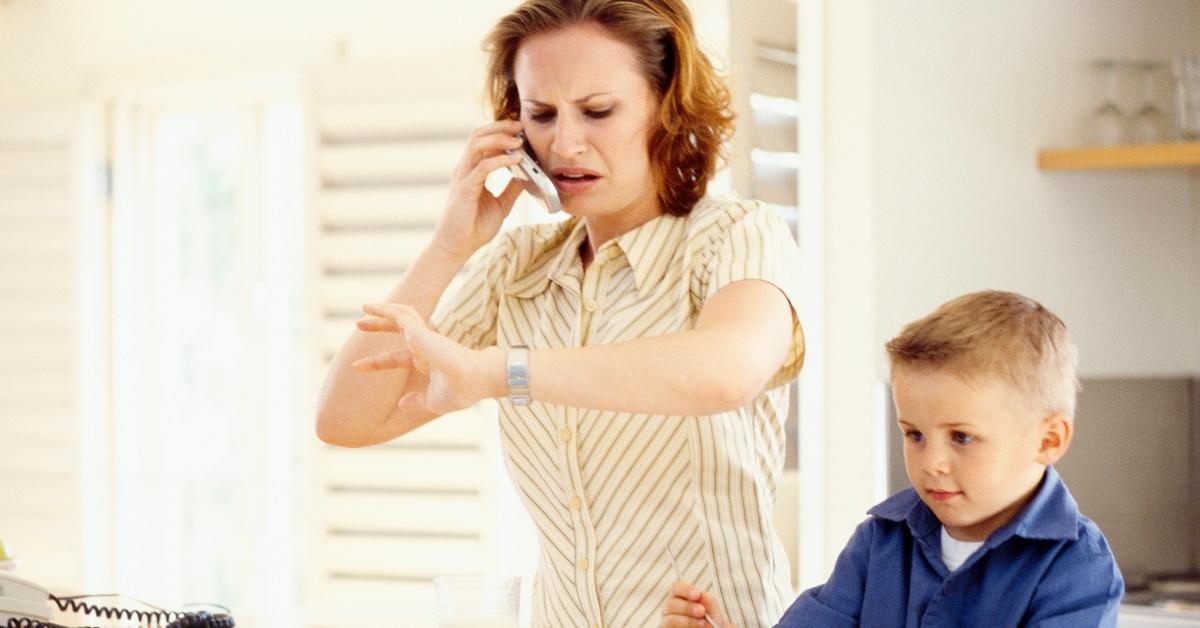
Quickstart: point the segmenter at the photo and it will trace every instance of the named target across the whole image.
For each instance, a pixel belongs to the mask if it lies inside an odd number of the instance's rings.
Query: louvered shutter
[[[446,199],[449,178],[471,130],[484,119],[479,88],[481,63],[441,61],[434,67],[344,67],[312,72],[308,106],[311,123],[313,249],[319,259],[312,273],[319,338],[314,364],[314,382],[319,382],[330,360],[359,317],[361,303],[383,300],[428,241]],[[306,596],[329,625],[398,621],[406,625],[433,625],[434,575],[495,570],[495,406],[485,405],[443,417],[396,441],[365,449],[344,449],[315,443],[311,452],[313,465],[312,526],[314,555]]]
[[[80,424],[77,412],[76,331],[78,299],[75,285],[77,142],[80,109],[73,106],[0,106],[0,348],[0,495],[0,537],[19,560],[19,573],[55,591],[76,591],[82,584],[83,511]]]

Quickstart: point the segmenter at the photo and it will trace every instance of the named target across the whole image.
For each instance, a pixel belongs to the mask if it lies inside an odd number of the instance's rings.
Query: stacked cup
[[[439,628],[517,628],[520,593],[520,577],[480,575],[457,575],[434,577],[436,596],[436,609]]]

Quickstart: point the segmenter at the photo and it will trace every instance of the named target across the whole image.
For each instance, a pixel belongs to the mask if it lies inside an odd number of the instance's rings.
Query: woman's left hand
[[[430,328],[415,309],[407,305],[393,303],[365,304],[362,309],[368,315],[355,324],[362,331],[401,333],[409,348],[363,358],[352,363],[355,369],[364,372],[400,369],[415,369],[429,378],[429,384],[425,391],[411,392],[399,400],[398,407],[407,410],[432,412],[439,415],[470,407],[482,399],[503,395],[503,373],[503,352],[497,347],[476,351],[463,346]]]

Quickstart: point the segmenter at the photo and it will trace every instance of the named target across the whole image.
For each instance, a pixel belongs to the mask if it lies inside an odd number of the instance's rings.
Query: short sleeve
[[[515,251],[514,242],[510,232],[499,235],[479,254],[467,264],[456,291],[448,290],[439,303],[431,320],[435,328],[443,335],[463,345],[476,350],[495,345],[497,317],[505,277]]]
[[[789,340],[790,346],[783,364],[767,384],[767,388],[774,388],[787,383],[796,377],[802,367],[805,351],[805,340],[798,312],[801,295],[799,279],[801,263],[800,251],[787,224],[779,214],[757,202],[745,202],[732,206],[740,211],[722,216],[718,221],[714,246],[709,250],[696,281],[698,289],[694,293],[700,300],[700,306],[725,286],[738,281],[750,279],[760,280],[774,285],[786,296],[792,309],[792,332]]]

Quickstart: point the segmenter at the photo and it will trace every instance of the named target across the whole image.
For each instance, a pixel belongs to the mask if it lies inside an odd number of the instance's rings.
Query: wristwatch
[[[513,345],[508,348],[506,355],[506,379],[509,399],[515,406],[527,406],[532,402],[529,393],[529,347],[525,345]]]

